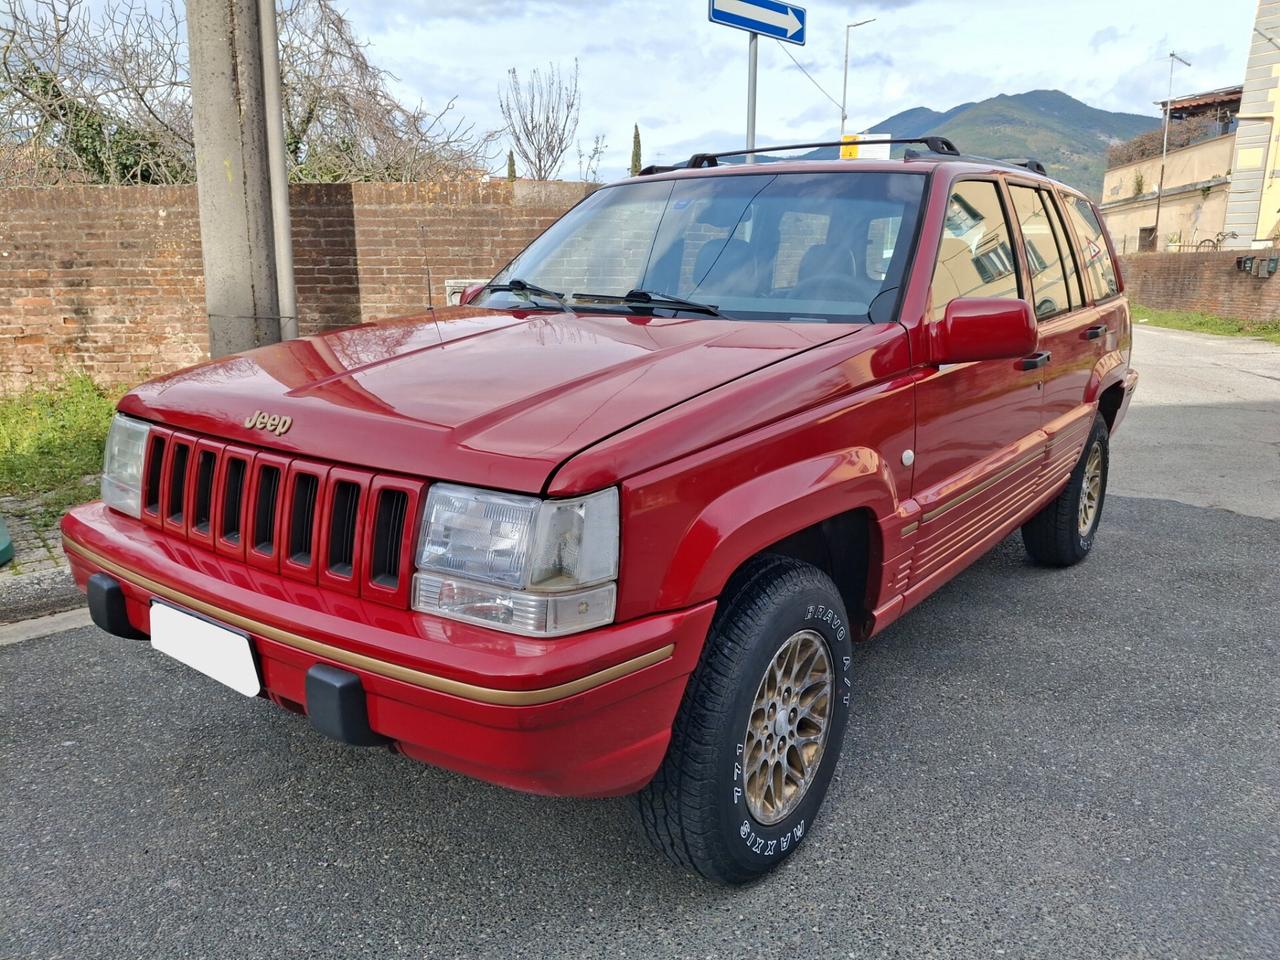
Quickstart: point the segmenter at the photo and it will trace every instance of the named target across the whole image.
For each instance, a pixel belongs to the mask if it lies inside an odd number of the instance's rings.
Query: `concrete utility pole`
[[[258,0],[188,0],[187,6],[196,161],[202,247],[211,356],[221,356],[280,341],[280,314],[272,214],[261,30]]]
[[[288,159],[279,57],[279,46],[275,0],[258,0],[261,26],[261,45],[263,53],[264,100],[267,117],[267,139],[269,156],[274,247],[276,258],[279,311],[281,315],[280,330],[282,340],[295,339],[299,336],[289,199]]]

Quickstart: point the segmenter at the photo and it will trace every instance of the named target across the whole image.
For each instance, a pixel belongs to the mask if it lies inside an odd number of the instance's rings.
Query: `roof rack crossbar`
[[[1047,176],[1047,170],[1044,164],[1040,161],[1034,158],[1007,158],[1000,161],[1001,162],[1024,168],[1036,173]]]
[[[781,145],[727,151],[716,153],[695,153],[688,162],[687,167],[691,169],[716,166],[721,158],[799,149],[809,149],[834,146],[839,147],[847,145],[849,141],[826,141],[818,142]],[[858,141],[862,143],[889,144],[923,144],[932,152],[940,155],[959,156],[959,151],[951,141],[944,137],[931,136],[919,138],[895,138]]]
[[[940,154],[936,151],[918,151],[908,149],[904,157],[909,160],[924,159],[931,156],[941,156],[950,159],[986,165],[993,165],[1001,167],[1025,169],[1042,175],[1049,176],[1044,164],[1039,160],[1032,158],[1017,158],[999,159],[974,155],[944,153]]]

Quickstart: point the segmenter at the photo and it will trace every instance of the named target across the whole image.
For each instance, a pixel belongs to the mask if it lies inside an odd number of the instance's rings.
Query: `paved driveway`
[[[744,890],[725,890],[669,868],[651,854],[631,824],[627,801],[556,801],[517,795],[377,751],[355,751],[322,739],[301,719],[219,688],[138,645],[82,627],[0,648],[0,957],[96,957],[814,957],[1275,958],[1280,951],[1280,674],[1276,648],[1280,522],[1202,505],[1212,496],[1237,509],[1277,478],[1259,473],[1232,494],[1204,487],[1178,455],[1161,458],[1158,430],[1180,451],[1176,400],[1137,408],[1116,443],[1116,485],[1094,555],[1083,566],[1055,574],[1030,567],[1012,538],[873,643],[858,649],[856,705],[841,770],[811,841],[778,874]],[[1233,412],[1259,399],[1200,405],[1210,455],[1274,466]],[[1199,338],[1142,330],[1139,350],[1196,365]],[[1140,396],[1160,398],[1164,374],[1153,364]]]

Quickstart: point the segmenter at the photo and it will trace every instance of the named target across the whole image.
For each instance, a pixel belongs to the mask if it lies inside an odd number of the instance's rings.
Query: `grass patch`
[[[38,524],[50,525],[71,505],[95,499],[104,443],[115,405],[123,390],[103,389],[86,376],[78,373],[57,386],[31,390],[0,401],[0,495],[40,500],[40,505],[33,517]]]
[[[1255,337],[1280,345],[1280,318],[1266,321],[1246,321],[1195,312],[1158,310],[1135,304],[1131,310],[1134,323],[1145,319],[1151,324],[1169,328],[1227,336]]]

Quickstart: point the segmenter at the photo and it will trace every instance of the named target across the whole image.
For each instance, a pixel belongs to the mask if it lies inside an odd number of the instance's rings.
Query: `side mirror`
[[[1032,307],[1025,299],[959,298],[948,303],[943,321],[931,324],[931,359],[934,364],[943,364],[1023,357],[1035,352],[1038,345],[1038,328]]]
[[[472,302],[484,289],[487,284],[473,284],[465,288],[462,293],[459,300],[459,305],[466,305]]]

